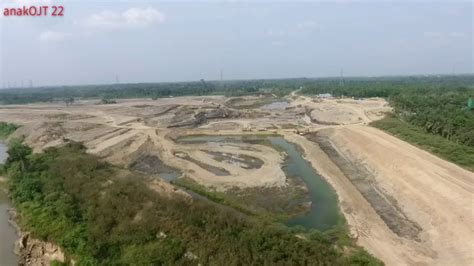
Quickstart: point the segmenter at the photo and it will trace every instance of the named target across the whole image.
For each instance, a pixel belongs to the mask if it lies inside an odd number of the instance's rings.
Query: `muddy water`
[[[338,207],[337,195],[330,185],[322,178],[302,156],[294,144],[287,142],[283,137],[275,136],[259,136],[254,139],[263,141],[266,138],[272,145],[280,150],[284,150],[288,156],[286,161],[282,168],[286,175],[302,179],[305,183],[309,191],[311,203],[311,207],[309,212],[291,219],[287,221],[287,225],[292,226],[302,226],[308,229],[317,229],[321,231],[327,230],[338,224],[341,220],[341,218]],[[236,142],[242,142],[243,138],[240,136],[189,136],[178,139],[180,143]]]
[[[13,252],[14,243],[17,238],[15,230],[8,222],[9,217],[8,210],[11,206],[7,195],[4,191],[0,189],[0,265],[3,266],[17,265],[18,261],[17,258]],[[4,162],[6,158],[6,146],[2,143],[0,143],[0,164]]]
[[[145,155],[138,158],[135,162],[131,163],[130,168],[133,170],[153,175],[157,174],[161,178],[169,182],[177,179],[181,174],[178,170],[168,166],[163,163],[157,156],[149,155]]]

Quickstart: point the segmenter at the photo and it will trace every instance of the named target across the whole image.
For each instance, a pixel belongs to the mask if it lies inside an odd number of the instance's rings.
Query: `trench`
[[[249,138],[249,136],[187,136],[179,138],[178,142],[185,144],[209,143],[211,148],[213,142],[250,143],[254,144],[266,142],[279,151],[284,151],[287,156],[282,168],[288,178],[299,178],[304,182],[308,189],[311,205],[309,211],[303,214],[290,218],[285,223],[289,226],[301,226],[307,229],[316,229],[320,231],[325,231],[340,223],[341,219],[341,215],[339,211],[337,194],[333,189],[316,171],[309,162],[304,159],[295,144],[290,143],[280,136],[253,136]]]
[[[375,179],[375,175],[362,164],[345,158],[338,150],[328,137],[323,134],[313,134],[308,137],[313,142],[317,143],[320,147],[337,166],[370,204],[389,228],[393,232],[399,236],[409,239],[420,241],[419,235],[422,229],[417,223],[409,219],[400,207],[397,200],[383,190],[377,183]]]
[[[4,190],[0,189],[0,265],[18,265],[18,260],[17,256],[13,252],[14,248],[14,244],[18,237],[15,230],[9,222],[10,214],[9,216],[8,210],[12,207],[8,195]],[[0,142],[0,164],[3,164],[5,161],[7,156],[6,149],[6,145]]]

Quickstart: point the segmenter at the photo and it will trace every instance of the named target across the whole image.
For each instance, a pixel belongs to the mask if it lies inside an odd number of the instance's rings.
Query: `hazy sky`
[[[362,76],[445,73],[473,73],[472,8],[472,2],[448,1],[390,1],[382,3],[373,1],[282,1],[176,1],[170,2],[148,1],[66,1],[46,1],[49,5],[64,4],[65,12],[63,18],[17,18],[1,16],[1,69],[1,86],[27,85],[31,79],[35,85],[113,83],[117,74],[122,82],[180,81],[206,79],[218,79],[221,68],[225,79],[337,76],[343,67],[345,76]],[[3,7],[43,2],[41,0],[0,0]]]

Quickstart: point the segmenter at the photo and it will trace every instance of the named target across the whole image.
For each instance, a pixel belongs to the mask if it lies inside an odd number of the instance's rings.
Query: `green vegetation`
[[[451,161],[470,170],[474,170],[474,110],[468,106],[474,94],[474,80],[472,75],[465,76],[452,76],[436,77],[376,79],[346,80],[343,85],[329,80],[318,85],[304,88],[301,92],[308,94],[331,93],[335,96],[358,97],[386,97],[394,110],[394,114],[380,121],[371,124],[376,127],[385,130],[398,137],[421,147],[441,157]]]
[[[216,191],[212,191],[201,185],[189,178],[185,177],[184,178],[180,178],[176,180],[172,181],[172,184],[179,186],[193,192],[206,198],[214,202],[228,206],[229,206],[242,213],[249,215],[255,215],[254,211],[249,209],[248,207],[229,197],[225,193]]]
[[[17,125],[9,123],[4,122],[0,122],[0,139],[3,139],[7,137],[15,131],[18,127]]]
[[[425,88],[453,88],[468,87],[474,85],[474,75],[460,75],[456,76],[420,76],[398,77],[356,78],[346,78],[342,85],[339,78],[323,78],[313,79],[305,78],[261,80],[209,81],[154,83],[122,84],[75,86],[49,87],[14,89],[5,89],[0,91],[0,104],[19,104],[35,102],[60,102],[72,99],[100,99],[147,98],[156,99],[164,97],[214,95],[238,96],[249,95],[274,94],[278,96],[284,96],[297,89],[302,89],[301,93],[311,94],[326,93],[331,93],[336,96],[373,97],[389,97],[392,92],[400,89]],[[465,98],[464,107],[467,100]]]
[[[161,196],[147,187],[145,179],[122,169],[118,169],[85,152],[85,148],[79,143],[70,143],[60,148],[49,148],[42,154],[32,154],[30,148],[17,141],[11,141],[8,152],[9,157],[5,164],[12,200],[19,213],[20,225],[33,233],[36,237],[58,243],[70,258],[75,260],[78,265],[195,265],[199,263],[205,265],[271,265],[275,264],[308,265],[380,265],[381,263],[359,248],[352,246],[341,246],[339,241],[332,236],[302,229],[290,229],[257,216],[247,215],[225,206],[203,200]]]
[[[294,88],[293,86],[288,87],[284,84],[292,84],[292,80],[284,82],[277,80],[251,80],[249,81],[227,81],[222,84],[219,82],[192,82],[158,83],[123,84],[103,85],[75,86],[51,87],[14,89],[5,89],[0,91],[0,104],[20,104],[36,102],[65,102],[69,105],[73,99],[113,99],[136,98],[147,98],[156,99],[166,97],[186,96],[219,95],[236,96],[261,94],[271,90],[273,92],[282,95],[290,91],[282,88]],[[283,92],[279,93],[280,89]]]
[[[474,112],[466,107],[466,103],[474,94],[474,75],[464,76],[424,77],[414,78],[368,79],[348,80],[342,85],[334,80],[329,80],[304,88],[300,93],[309,94],[330,93],[336,96],[341,96],[361,98],[368,97],[386,97],[398,118],[429,133],[441,136],[456,143],[474,147]]]
[[[107,104],[116,102],[108,99],[135,98],[153,98],[192,95],[225,95],[229,96],[275,94],[279,96],[286,95],[292,91],[299,89],[301,94],[311,94],[330,93],[337,97],[341,96],[358,98],[373,97],[386,97],[395,110],[397,117],[430,133],[442,136],[452,141],[474,147],[474,112],[472,100],[474,96],[474,75],[459,75],[453,76],[445,75],[439,76],[378,77],[374,78],[346,78],[342,81],[338,78],[327,78],[309,79],[305,78],[269,80],[247,80],[219,82],[215,81],[208,81],[165,83],[124,84],[57,87],[52,87],[25,89],[9,89],[0,91],[0,104],[17,104],[35,102],[47,102],[90,98],[103,99],[103,103]]]
[[[392,114],[381,120],[370,123],[373,126],[382,129],[401,139],[414,144],[439,156],[440,157],[453,162],[469,170],[474,171],[474,147],[460,144],[437,135],[429,134],[421,128],[410,124],[399,119]]]
[[[247,80],[219,82],[215,81],[208,81],[168,83],[124,84],[59,87],[53,87],[26,89],[9,89],[0,91],[0,104],[11,104],[60,101],[64,99],[84,99],[88,98],[105,99],[104,103],[115,103],[106,99],[136,98],[153,98],[192,95],[213,95],[217,94],[231,96],[248,95],[275,94],[279,96],[286,95],[292,91],[299,89],[301,94],[311,94],[330,93],[337,97],[341,96],[358,98],[373,97],[386,97],[395,110],[397,117],[430,133],[442,136],[454,142],[474,147],[474,112],[472,100],[474,96],[474,75],[459,75],[453,76],[445,75],[441,76],[378,77],[374,78],[346,78],[342,81],[338,78],[327,78],[309,79],[305,78],[270,80]]]
[[[115,104],[118,103],[114,100],[108,99],[106,98],[102,98],[100,104]]]
[[[466,102],[470,95],[474,95],[474,88],[470,89],[461,89],[431,90],[420,90],[407,91],[390,97],[390,102],[393,107],[398,118],[422,129],[428,133],[441,136],[456,143],[462,144],[474,148],[474,112],[466,109]]]

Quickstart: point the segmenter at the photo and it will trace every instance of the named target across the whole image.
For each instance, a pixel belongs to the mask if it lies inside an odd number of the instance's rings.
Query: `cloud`
[[[281,38],[288,37],[292,36],[296,34],[306,34],[310,32],[323,30],[323,26],[319,23],[316,22],[312,20],[307,20],[300,23],[290,25],[285,27],[281,29],[267,29],[265,32],[267,36],[275,38]]]
[[[428,31],[430,32],[425,32],[422,34],[426,37],[436,38],[440,38],[444,36],[444,33],[435,31]]]
[[[278,29],[280,30],[270,29],[268,30],[265,31],[265,32],[268,36],[273,37],[283,37],[288,35],[288,32],[286,30]]]
[[[463,32],[451,32],[450,35],[451,37],[458,38],[463,38],[467,37],[467,34]]]
[[[39,40],[43,42],[58,42],[63,41],[72,37],[77,38],[93,35],[95,33],[103,31],[113,31],[145,28],[154,24],[162,23],[165,19],[165,15],[154,8],[148,7],[146,8],[130,8],[121,13],[119,12],[105,11],[91,15],[75,22],[73,27],[67,33],[59,31],[54,31],[50,30],[42,32],[39,37]]]
[[[43,3],[47,4],[51,4],[52,2],[52,0],[4,0],[6,1],[2,1],[2,2],[10,4],[26,5],[33,4],[43,4]]]
[[[4,0],[0,1],[5,7],[18,7],[36,5],[50,5],[52,4],[52,0]]]
[[[297,28],[301,30],[305,30],[318,31],[323,29],[323,27],[321,24],[316,22],[312,20],[308,20],[297,24]]]
[[[48,30],[41,33],[39,37],[40,41],[45,42],[59,42],[65,40],[68,36],[69,38],[70,34],[61,32]]]
[[[162,23],[165,19],[165,15],[156,9],[154,8],[149,7],[145,8],[131,8],[121,13],[110,11],[104,11],[90,16],[80,22],[81,25],[93,31],[114,30],[134,29],[147,27],[153,24]]]
[[[463,38],[468,37],[468,34],[464,32],[456,32],[458,31],[450,32],[446,32],[432,31],[428,31],[430,32],[425,32],[424,31],[423,36],[431,38],[442,38],[446,39],[455,38]]]

